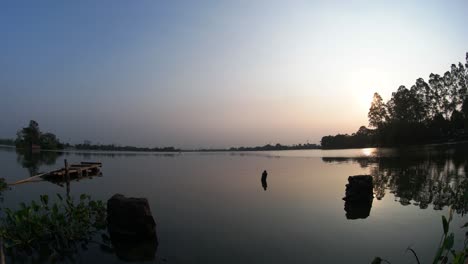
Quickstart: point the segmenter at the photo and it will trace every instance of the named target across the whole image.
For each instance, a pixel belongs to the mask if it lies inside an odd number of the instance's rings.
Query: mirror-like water
[[[375,256],[380,256],[394,263],[411,263],[414,259],[405,251],[410,245],[424,262],[432,261],[442,233],[441,215],[448,215],[449,206],[456,212],[451,227],[456,236],[456,245],[462,245],[465,233],[460,227],[467,219],[467,194],[468,146],[460,144],[398,150],[376,149],[321,151],[286,151],[282,152],[149,154],[135,153],[65,153],[43,152],[39,154],[23,155],[10,148],[0,148],[1,176],[10,183],[44,171],[62,167],[64,158],[73,163],[84,161],[101,161],[103,176],[71,182],[71,196],[79,196],[82,192],[105,201],[117,192],[127,196],[148,198],[157,226],[159,244],[155,259],[149,262],[168,263],[370,263]],[[351,208],[352,212],[345,212],[343,198],[348,176],[361,174],[373,175],[375,198],[369,208]],[[17,208],[20,202],[35,200],[42,194],[67,193],[64,186],[44,181],[13,186],[10,190],[3,192],[1,207]],[[81,262],[118,263],[122,261],[122,253],[105,251],[96,244],[81,252],[74,261]],[[267,179],[262,179],[263,169],[268,171]],[[347,218],[347,213],[358,217]]]

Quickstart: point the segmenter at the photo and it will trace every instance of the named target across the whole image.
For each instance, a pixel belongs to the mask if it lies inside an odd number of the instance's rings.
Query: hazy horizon
[[[41,2],[5,1],[0,4],[0,69],[0,111],[2,115],[0,138],[14,138],[16,131],[33,119],[40,124],[41,130],[53,132],[64,142],[77,143],[89,140],[95,143],[146,146],[172,146],[184,148],[210,148],[272,144],[319,143],[321,136],[339,133],[353,133],[362,125],[368,125],[367,116],[373,93],[378,91],[386,102],[399,85],[411,86],[419,76],[427,80],[430,73],[442,74],[450,69],[450,65],[464,60],[468,47],[468,30],[465,25],[468,2],[402,1],[383,3],[364,1],[345,3],[323,1],[203,1],[195,3],[143,1],[134,2],[124,1]]]

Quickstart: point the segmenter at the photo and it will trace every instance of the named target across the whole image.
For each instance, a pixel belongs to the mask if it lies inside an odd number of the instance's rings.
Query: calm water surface
[[[76,197],[83,193],[89,194],[95,199],[107,200],[116,192],[127,196],[148,198],[157,226],[159,244],[155,258],[148,263],[370,263],[375,256],[380,256],[394,263],[414,263],[412,256],[404,251],[410,246],[416,250],[423,262],[431,262],[442,233],[441,216],[448,215],[449,206],[456,211],[452,228],[456,235],[457,247],[463,243],[464,231],[458,227],[468,220],[464,215],[468,207],[466,201],[466,173],[468,169],[468,146],[460,144],[398,150],[392,149],[369,149],[322,151],[281,151],[277,152],[149,154],[133,153],[57,153],[45,152],[27,157],[10,148],[0,148],[1,176],[11,183],[43,171],[62,167],[64,158],[71,163],[83,161],[101,161],[103,176],[71,182],[71,194]],[[348,213],[358,219],[347,219],[343,198],[348,176],[368,173],[374,177],[375,197],[370,208]],[[65,194],[66,188],[46,181],[17,185],[3,193],[2,207],[17,208],[19,203],[38,199],[40,194]],[[123,263],[117,254],[104,252],[100,247],[91,245],[89,249],[81,252],[74,261],[84,263]],[[263,169],[268,171],[266,187],[260,180]]]

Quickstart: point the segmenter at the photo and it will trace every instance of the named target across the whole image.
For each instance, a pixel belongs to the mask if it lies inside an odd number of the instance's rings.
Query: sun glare
[[[365,148],[361,150],[362,154],[367,157],[373,156],[373,153],[374,155],[376,149],[374,148]]]

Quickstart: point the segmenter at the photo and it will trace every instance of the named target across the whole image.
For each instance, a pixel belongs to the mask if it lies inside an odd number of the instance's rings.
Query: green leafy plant
[[[40,195],[40,202],[33,201],[29,204],[21,203],[19,210],[4,209],[5,215],[1,220],[0,235],[3,240],[6,253],[14,258],[23,255],[41,257],[47,256],[49,262],[52,259],[74,254],[80,246],[85,249],[87,244],[91,241],[94,235],[106,227],[106,209],[102,201],[93,201],[89,195],[82,194],[77,202],[70,198],[64,198],[57,193],[57,201],[53,203],[49,203],[49,197],[46,195]]]
[[[450,228],[450,224],[452,220],[454,211],[450,210],[448,220],[444,215],[442,218],[443,234],[437,250],[436,254],[432,263],[435,264],[444,264],[448,263],[457,264],[464,264],[467,259],[468,253],[468,231],[466,234],[464,242],[463,248],[457,251],[454,247],[455,236],[453,232],[449,233]],[[379,264],[384,262],[391,263],[386,260],[382,259],[379,257],[375,257],[371,264]],[[407,250],[412,252],[416,259],[417,263],[421,263],[416,253],[413,249],[409,248]],[[464,228],[468,227],[468,223],[467,223],[460,228]]]
[[[448,221],[445,216],[442,216],[443,232],[444,232],[435,257],[432,264],[443,263],[448,263],[450,257],[452,257],[452,264],[461,264],[465,263],[465,260],[467,256],[468,250],[468,237],[465,237],[464,245],[462,250],[457,251],[453,249],[454,245],[455,236],[453,232],[449,233],[450,222],[452,221],[453,212],[450,209],[449,217]],[[461,227],[463,228],[468,227],[468,223]]]

